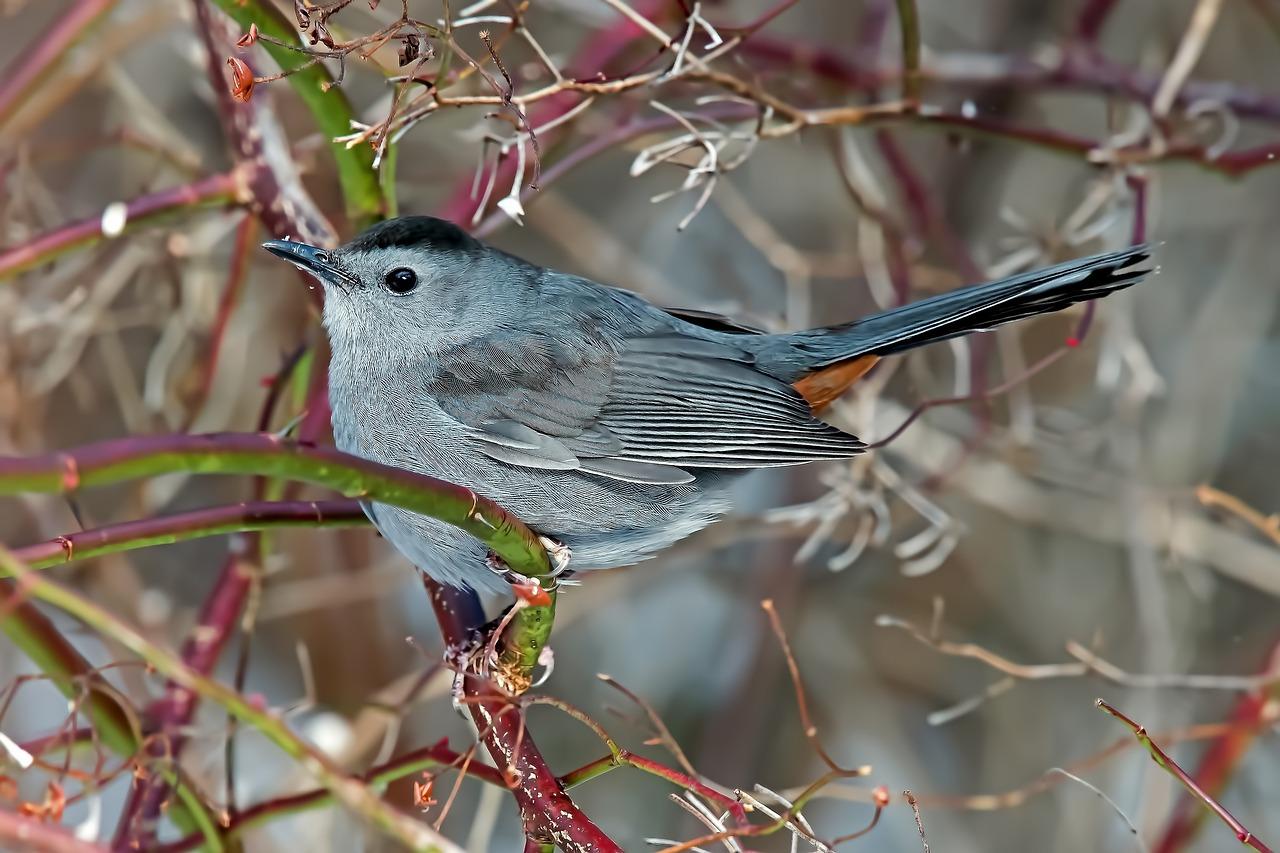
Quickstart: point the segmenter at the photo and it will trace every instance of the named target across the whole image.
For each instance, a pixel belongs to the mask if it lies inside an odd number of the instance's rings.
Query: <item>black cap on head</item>
[[[349,251],[364,251],[397,247],[402,248],[421,248],[439,251],[474,252],[483,247],[481,243],[454,224],[445,220],[428,216],[406,216],[382,222],[373,226],[352,240],[345,248]]]

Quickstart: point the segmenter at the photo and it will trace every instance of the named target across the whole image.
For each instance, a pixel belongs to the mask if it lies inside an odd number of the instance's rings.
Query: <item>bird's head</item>
[[[404,351],[433,350],[487,333],[523,302],[521,295],[528,281],[523,265],[482,243],[448,221],[424,216],[411,216],[381,222],[337,249],[329,250],[289,240],[273,240],[263,244],[268,251],[302,269],[321,283],[325,292],[324,322],[336,353],[356,344],[373,353],[395,346]]]

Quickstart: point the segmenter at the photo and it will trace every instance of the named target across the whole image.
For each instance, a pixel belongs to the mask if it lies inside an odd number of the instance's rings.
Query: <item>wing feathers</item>
[[[598,350],[561,353],[562,341],[516,340],[482,346],[480,352],[504,354],[486,365],[472,361],[453,371],[438,397],[458,419],[469,425],[478,450],[493,459],[527,468],[576,471],[639,484],[678,485],[694,481],[693,469],[733,469],[793,465],[815,460],[850,457],[864,449],[861,441],[815,418],[805,400],[791,387],[753,367],[753,355],[729,344],[674,333],[629,339],[609,359]],[[544,360],[512,369],[516,353]],[[474,411],[482,400],[489,411]],[[478,353],[473,347],[458,358]]]

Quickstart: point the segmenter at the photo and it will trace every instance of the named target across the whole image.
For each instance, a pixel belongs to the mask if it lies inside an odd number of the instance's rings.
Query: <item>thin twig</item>
[[[1148,734],[1145,728],[1102,699],[1097,699],[1095,704],[1106,713],[1119,720],[1130,728],[1137,740],[1149,753],[1152,759],[1178,781],[1195,797],[1200,800],[1232,830],[1239,842],[1262,853],[1271,853],[1271,848],[1255,836],[1220,803],[1200,786],[1198,782],[1173,761]]]

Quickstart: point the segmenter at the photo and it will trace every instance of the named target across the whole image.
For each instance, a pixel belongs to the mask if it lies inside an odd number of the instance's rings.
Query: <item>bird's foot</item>
[[[567,545],[550,537],[539,535],[538,538],[547,553],[552,565],[551,578],[558,579],[570,576],[569,564],[572,557],[572,551]]]
[[[568,546],[552,538],[541,535],[537,538],[546,551],[551,564],[550,578],[552,582],[546,589],[553,589],[563,582],[568,582],[574,573],[568,568],[573,553]],[[493,552],[489,552],[485,559],[486,566],[513,586],[527,588],[540,586],[537,580],[513,570],[503,559]]]

